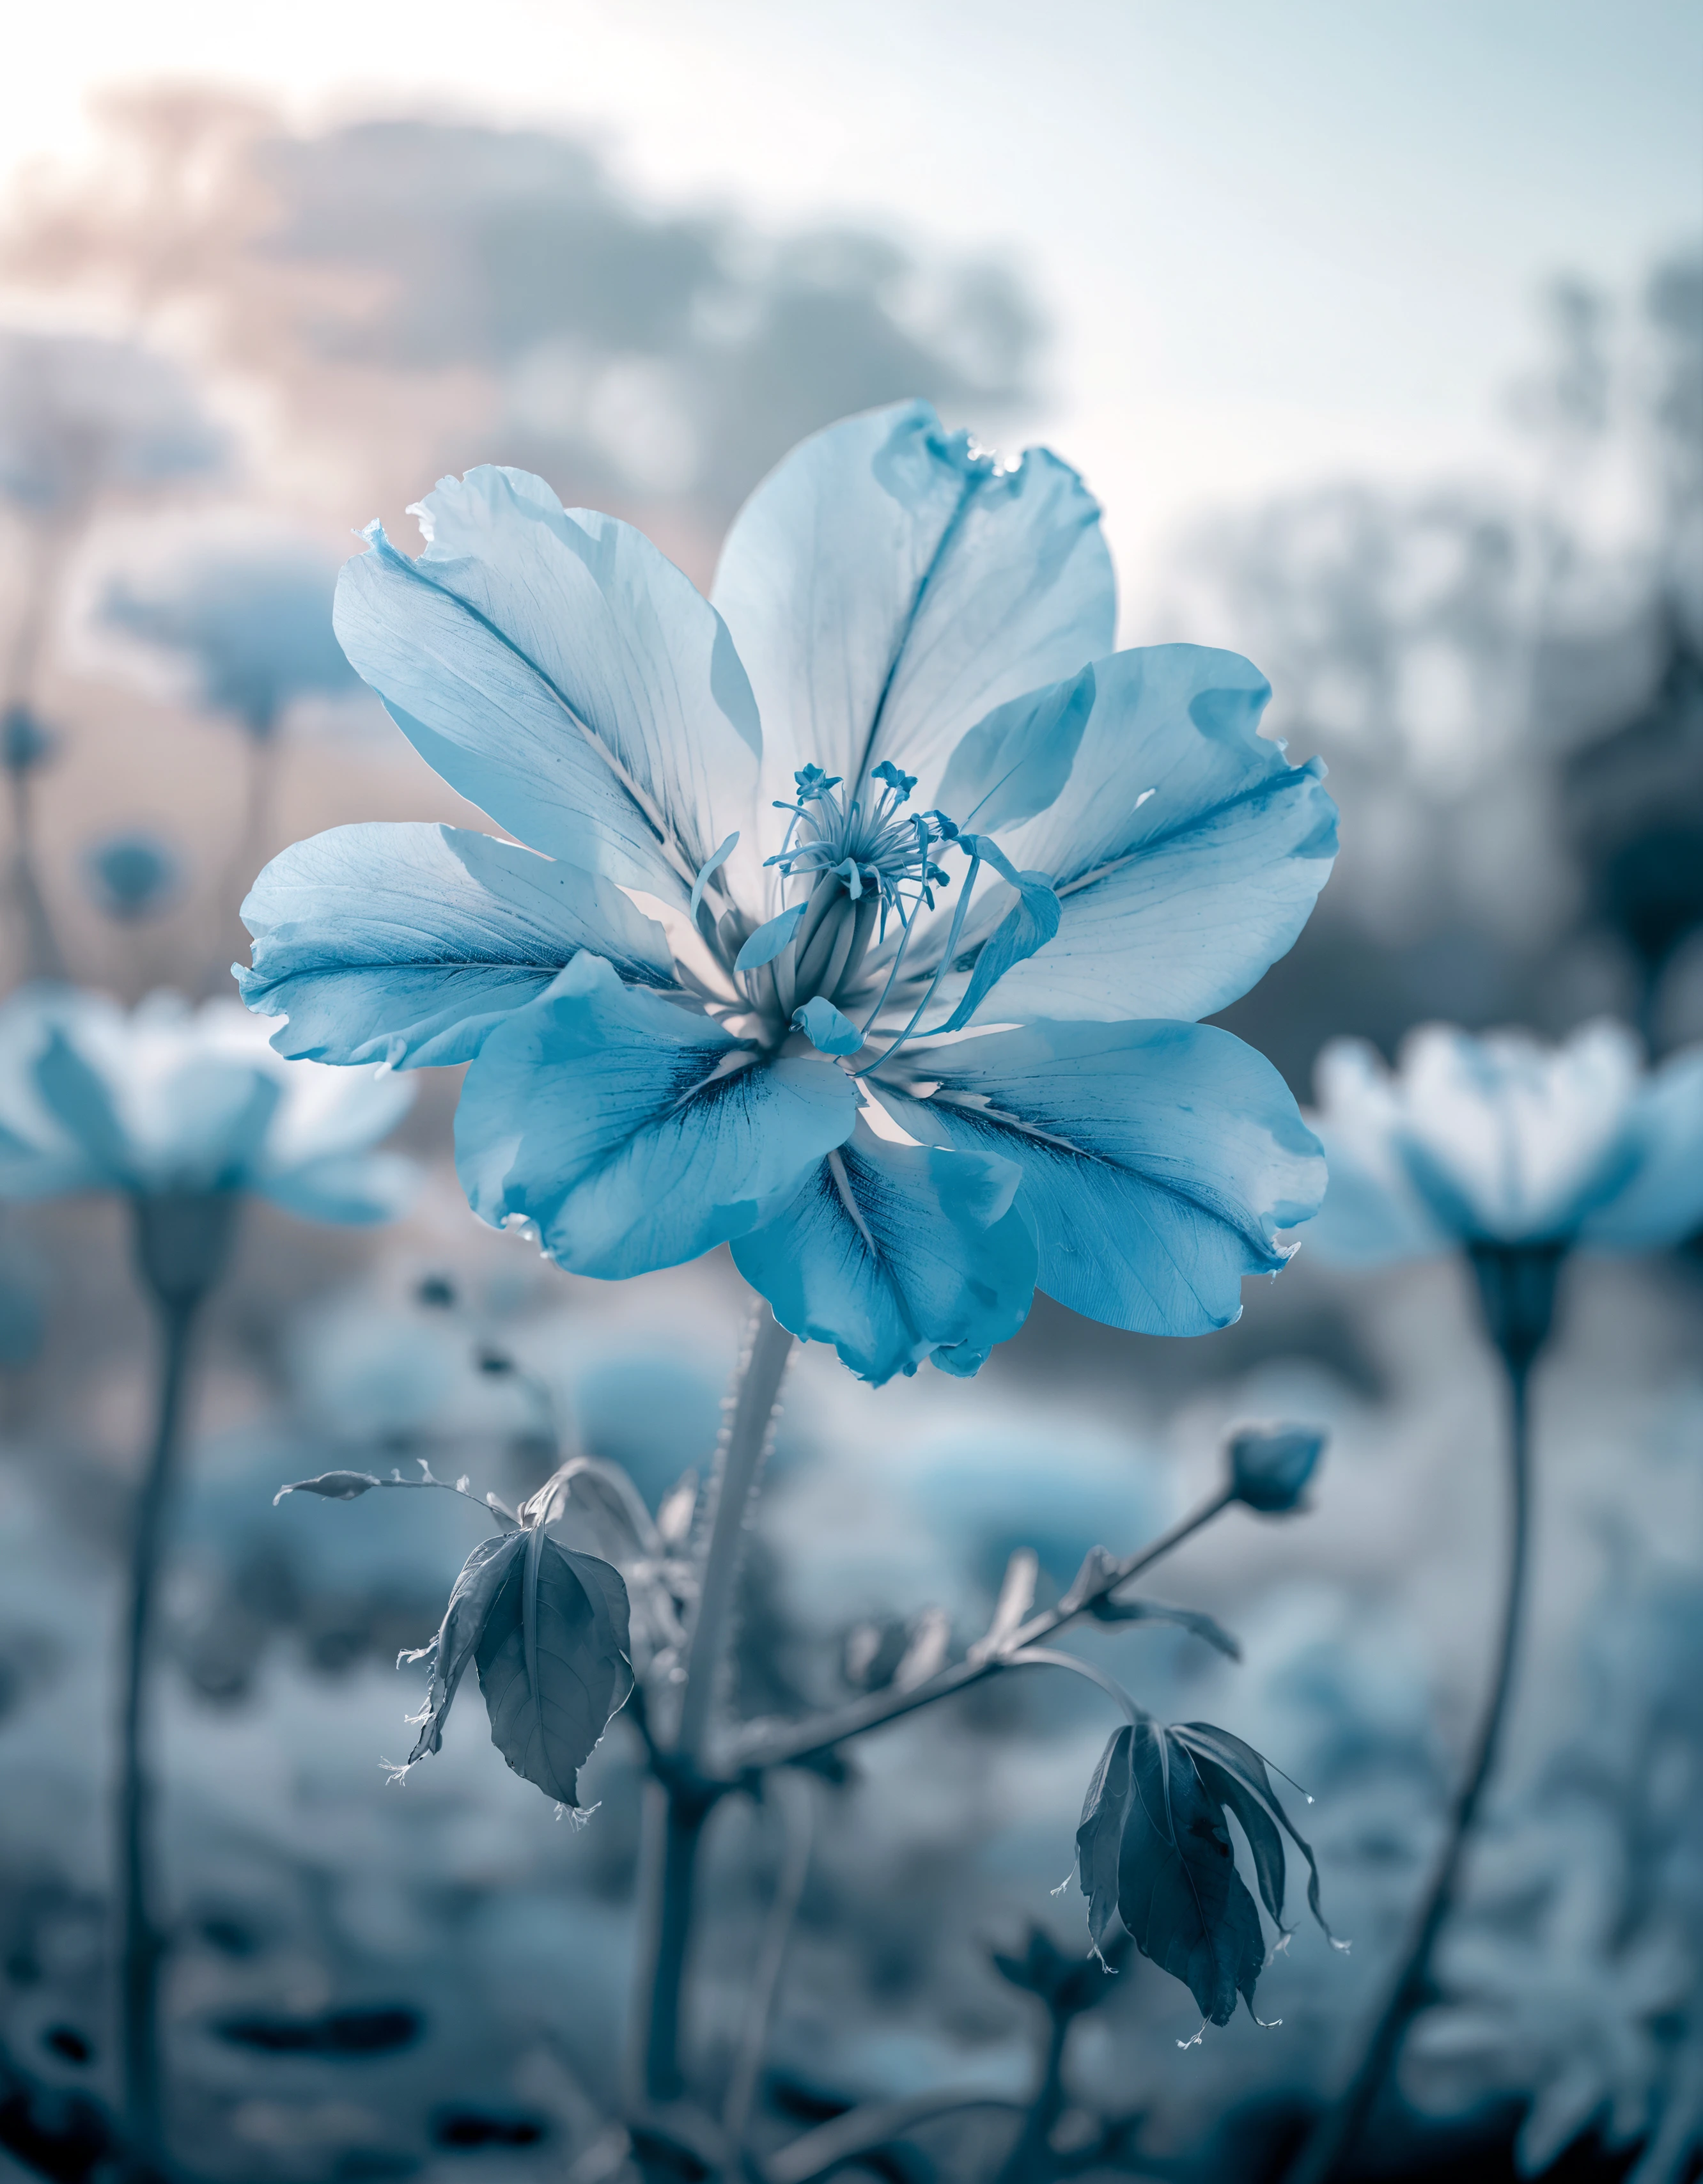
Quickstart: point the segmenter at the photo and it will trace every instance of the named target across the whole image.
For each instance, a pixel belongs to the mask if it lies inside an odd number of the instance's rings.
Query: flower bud
[[[1244,1425],[1232,1435],[1226,1446],[1232,1497],[1260,1513],[1271,1515],[1294,1513],[1302,1505],[1302,1497],[1325,1446],[1327,1435],[1322,1429],[1292,1424]]]

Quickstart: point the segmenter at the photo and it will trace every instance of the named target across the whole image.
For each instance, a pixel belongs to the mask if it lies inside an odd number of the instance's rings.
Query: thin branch
[[[801,1776],[782,1772],[773,1776],[770,1786],[781,1815],[784,1853],[749,1993],[741,2050],[730,2081],[722,2120],[730,2143],[736,2150],[743,2144],[767,2044],[787,1948],[806,1885],[813,1843],[814,1808],[810,1786]]]
[[[997,1652],[966,1659],[907,1691],[883,1691],[803,1722],[778,1726],[753,1724],[732,1741],[728,1762],[736,1773],[797,1763],[820,1756],[841,1743],[983,1680],[1010,1665],[1014,1654],[1032,1648],[1072,1622],[1178,1546],[1228,1507],[1235,1498],[1232,1489],[1225,1486],[1156,1540],[1105,1568],[1083,1590],[1073,1585],[1055,1607],[1036,1614],[1011,1634]]]

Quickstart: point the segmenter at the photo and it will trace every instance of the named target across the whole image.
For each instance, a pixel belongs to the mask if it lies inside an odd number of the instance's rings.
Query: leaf
[[[420,1718],[420,1733],[403,1770],[441,1749],[442,1725],[465,1670],[474,1659],[493,1606],[523,1551],[528,1535],[519,1531],[487,1539],[471,1552],[457,1578],[440,1629],[426,1647],[401,1653],[398,1663],[425,1661],[431,1671],[426,1705]]]
[[[1171,1734],[1189,1751],[1205,1779],[1236,1816],[1248,1837],[1261,1880],[1261,1893],[1274,1919],[1280,1920],[1283,1892],[1282,1877],[1276,1883],[1276,1904],[1266,1889],[1258,1840],[1244,1812],[1244,1806],[1263,1812],[1268,1825],[1275,1821],[1293,1840],[1309,1866],[1308,1903],[1314,1919],[1336,1949],[1346,1950],[1349,1945],[1337,1939],[1322,1913],[1318,1869],[1312,1847],[1294,1826],[1272,1786],[1263,1758],[1255,1749],[1227,1731],[1202,1722],[1175,1724]],[[1277,1847],[1281,1876],[1281,1843]]]
[[[632,1691],[626,1592],[618,1571],[598,1558],[563,1549],[537,1527],[525,1535],[522,1550],[510,1557],[478,1635],[476,1656],[494,1741],[511,1769],[565,1806],[576,1806],[576,1774]]]
[[[1175,1625],[1198,1637],[1232,1660],[1241,1659],[1240,1643],[1212,1617],[1201,1612],[1140,1600],[1121,1601],[1104,1596],[1093,1602],[1088,1612],[1102,1623],[1113,1624],[1156,1622]]]
[[[350,1501],[385,1483],[374,1475],[348,1470],[332,1470],[315,1477],[291,1483],[281,1488],[272,1501],[275,1507],[289,1494],[303,1491],[326,1498]]]
[[[661,1541],[641,1494],[622,1467],[607,1459],[577,1455],[561,1466],[520,1508],[524,1520],[565,1529],[581,1548],[618,1566],[661,1553]]]
[[[1233,1847],[1222,1804],[1208,1791],[1190,1752],[1166,1728],[1144,1720],[1130,1729],[1129,1768],[1133,1787],[1117,1857],[1117,1910],[1140,1952],[1188,1986],[1205,2020],[1222,2026],[1233,2014],[1238,1992],[1252,2009],[1255,1985],[1266,1956],[1257,1908],[1235,1869]]]
[[[763,967],[778,956],[791,941],[809,901],[805,900],[794,904],[755,929],[741,948],[733,967],[741,973]]]
[[[1091,1547],[1060,1605],[1062,1613],[1086,1612],[1101,1622],[1110,1624],[1150,1621],[1170,1623],[1188,1630],[1233,1660],[1242,1658],[1238,1641],[1212,1618],[1202,1613],[1137,1600],[1119,1600],[1105,1590],[1116,1580],[1120,1563],[1102,1545]]]
[[[1088,1903],[1088,1923],[1092,1947],[1103,1954],[1114,1914],[1118,1911],[1119,1858],[1125,1824],[1134,1797],[1131,1762],[1133,1728],[1125,1724],[1111,1736],[1087,1792],[1077,1834],[1078,1883]]]

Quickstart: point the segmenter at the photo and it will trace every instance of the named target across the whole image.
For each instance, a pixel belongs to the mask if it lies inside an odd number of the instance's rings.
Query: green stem
[[[1410,2023],[1428,1999],[1429,1968],[1436,1943],[1455,1903],[1462,1861],[1495,1763],[1509,1702],[1528,1580],[1531,1507],[1528,1394],[1532,1356],[1505,1348],[1510,1401],[1508,1451],[1511,1507],[1507,1572],[1500,1631],[1489,1694],[1471,1758],[1454,1807],[1444,1850],[1404,1960],[1346,2089],[1305,2145],[1285,2184],[1338,2184],[1397,2058]]]
[[[191,1336],[199,1299],[182,1295],[159,1299],[162,1351],[156,1429],[133,1519],[121,1719],[116,1849],[121,1916],[120,1983],[120,2040],[126,2135],[134,2153],[134,2173],[142,2175],[159,2160],[162,2147],[161,2081],[158,2019],[159,1986],[164,1946],[155,1871],[153,1789],[147,1763],[146,1696],[155,1637],[156,1601],[165,1517],[179,1461]]]
[[[706,1777],[704,1761],[733,1618],[745,1532],[793,1341],[763,1303],[754,1312],[712,1480],[710,1537],[699,1577],[698,1596],[687,1648],[684,1685],[676,1736],[658,1754],[647,1802],[642,1889],[641,2014],[636,2034],[633,2091],[643,2102],[666,2102],[677,2098],[683,2083],[680,2064],[682,1999],[694,1908],[696,1865],[704,1825],[726,1785]]]

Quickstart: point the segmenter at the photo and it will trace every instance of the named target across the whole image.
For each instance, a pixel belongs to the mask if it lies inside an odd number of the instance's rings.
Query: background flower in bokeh
[[[0,1009],[0,1198],[33,1199],[83,1190],[114,1190],[136,1196],[253,1192],[308,1218],[355,1223],[392,1218],[412,1191],[416,1169],[403,1156],[372,1150],[410,1106],[415,1089],[407,1080],[284,1061],[269,1047],[264,1026],[235,1002],[192,1006],[174,994],[156,994],[129,1012],[104,996],[50,988],[25,991]]]
[[[1634,1251],[1674,1245],[1703,1223],[1703,1049],[1672,1056],[1646,1078],[1638,1042],[1615,1024],[1597,1023],[1554,1047],[1517,1031],[1475,1036],[1438,1025],[1411,1033],[1394,1073],[1364,1042],[1336,1041],[1317,1061],[1318,1128],[1332,1169],[1326,1203],[1307,1235],[1323,1256],[1366,1266],[1473,1245],[1578,1245]]]

